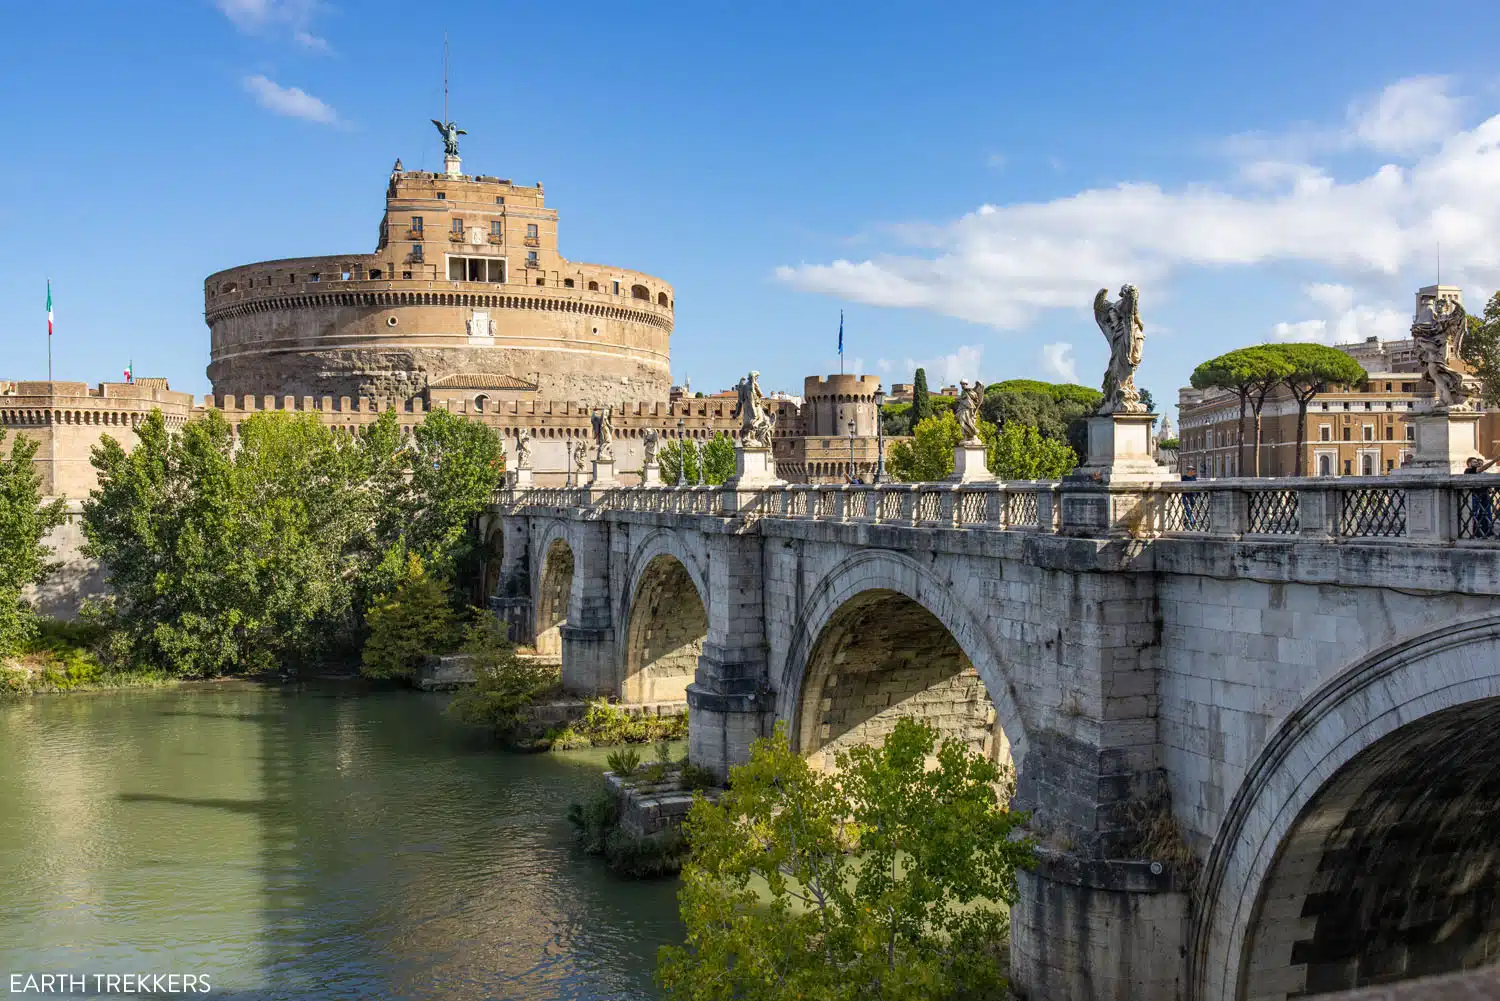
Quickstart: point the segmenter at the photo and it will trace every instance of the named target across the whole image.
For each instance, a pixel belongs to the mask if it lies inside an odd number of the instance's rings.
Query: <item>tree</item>
[[[1078,464],[1077,455],[1069,445],[1062,441],[1042,436],[1035,426],[1011,422],[1002,427],[987,445],[987,461],[989,469],[1002,480],[1056,480],[1073,470]]]
[[[504,452],[500,437],[489,425],[463,418],[441,408],[431,411],[412,433],[414,448],[404,513],[408,546],[439,574],[452,577],[472,568],[478,541],[471,524],[490,502],[504,475]]]
[[[945,480],[954,470],[953,450],[963,437],[957,421],[950,411],[939,416],[931,417],[916,425],[911,440],[896,441],[891,447],[888,465],[892,477],[903,482],[924,482]],[[982,440],[989,442],[995,434],[994,426],[981,420],[979,428]]]
[[[475,677],[475,683],[455,695],[447,710],[464,723],[493,727],[502,733],[511,731],[526,718],[526,709],[542,695],[558,686],[560,679],[557,667],[531,659],[517,657],[515,646],[508,638],[506,626],[493,615],[476,609],[461,648]]]
[[[1228,352],[1201,364],[1192,372],[1191,385],[1197,389],[1217,388],[1234,392],[1239,399],[1241,436],[1239,471],[1244,474],[1244,426],[1248,410],[1254,410],[1254,458],[1252,475],[1260,476],[1261,430],[1261,412],[1267,395],[1292,373],[1291,365],[1269,345],[1258,345]]]
[[[1297,444],[1294,475],[1301,477],[1304,473],[1303,458],[1307,408],[1313,397],[1331,386],[1355,386],[1365,382],[1367,374],[1363,367],[1347,353],[1331,347],[1309,343],[1269,345],[1269,349],[1284,360],[1290,370],[1281,380],[1298,404]]]
[[[8,460],[0,450],[0,656],[12,653],[36,635],[37,621],[35,613],[22,597],[25,587],[42,582],[54,567],[47,561],[52,552],[44,543],[47,534],[64,521],[64,506],[61,500],[44,502],[41,492],[41,476],[32,463],[39,444],[29,437],[17,435],[12,441]],[[0,449],[8,434],[0,427]]]
[[[914,428],[923,421],[934,416],[933,408],[927,382],[925,368],[917,368],[914,375],[912,403],[910,425]]]
[[[100,484],[84,504],[85,554],[103,562],[113,596],[111,619],[137,662],[192,677],[262,669],[319,659],[351,640],[358,627],[350,608],[354,577],[346,557],[349,524],[343,516],[348,468],[329,430],[312,415],[275,412],[255,415],[240,424],[237,449],[225,418],[213,410],[171,435],[159,411],[149,414],[137,430],[139,445],[129,454],[107,435],[92,453]]]
[[[1487,302],[1482,316],[1468,315],[1468,328],[1461,351],[1461,356],[1481,381],[1482,387],[1481,402],[1488,407],[1500,406],[1500,292],[1496,292]]]
[[[944,740],[929,725],[902,718],[881,748],[861,747],[838,755],[838,773],[821,775],[789,747],[783,726],[753,746],[749,763],[732,769],[729,789],[717,802],[698,798],[685,825],[690,849],[679,897],[687,942],[659,950],[658,976],[668,999],[858,1001],[1001,997],[1006,993],[1000,957],[1007,925],[1006,906],[1016,898],[1015,869],[1030,865],[1035,847],[1014,834],[1026,817],[1003,809],[997,791],[999,769],[961,743]]]
[[[1144,406],[1147,413],[1156,413],[1154,400],[1149,390],[1144,388],[1138,389],[1140,403]]]
[[[1043,438],[1066,442],[1079,455],[1087,450],[1087,420],[1097,409],[1103,398],[1098,390],[1074,384],[1053,384],[1036,380],[1016,379],[993,384],[987,387],[980,416],[1000,427],[1012,422],[1035,426]]]
[[[428,656],[449,652],[458,639],[458,622],[452,607],[452,597],[441,579],[429,576],[420,557],[411,553],[407,558],[401,580],[391,593],[376,601],[367,614],[368,639],[362,655],[362,672],[371,678],[410,678]]]
[[[724,432],[720,432],[699,447],[692,439],[674,439],[659,448],[657,455],[663,483],[671,485],[683,484],[688,485],[700,482],[699,465],[701,456],[703,471],[701,482],[717,486],[733,476],[736,468],[734,440]]]

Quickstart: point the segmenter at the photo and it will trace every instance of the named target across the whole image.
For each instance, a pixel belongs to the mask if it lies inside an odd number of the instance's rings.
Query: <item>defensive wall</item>
[[[632,700],[682,689],[691,707],[690,756],[721,775],[779,721],[800,751],[826,766],[833,751],[879,738],[899,715],[917,715],[1016,770],[1016,806],[1029,810],[1042,847],[1012,912],[1012,974],[1020,997],[1042,999],[1285,999],[1492,963],[1500,943],[1500,830],[1490,823],[1500,785],[1500,548],[1494,532],[1500,489],[1470,475],[1413,477],[1227,481],[1143,486],[1068,483],[569,489],[500,493],[486,528],[498,570],[492,606],[524,637],[544,634],[561,654],[565,683],[575,691]]]

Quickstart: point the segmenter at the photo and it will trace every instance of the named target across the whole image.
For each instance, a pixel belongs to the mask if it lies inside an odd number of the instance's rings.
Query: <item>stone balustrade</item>
[[[1431,544],[1493,545],[1500,540],[1500,478],[1440,475],[1277,479],[1231,479],[1141,486],[1072,482],[1019,481],[969,484],[936,482],[869,485],[774,485],[743,489],[730,486],[595,486],[501,489],[494,498],[496,505],[514,509],[543,508],[800,519],[1098,536],[1098,499],[1110,499],[1107,534],[1140,538],[1183,536],[1296,541],[1397,540]],[[1068,500],[1090,501],[1089,517],[1074,517]]]

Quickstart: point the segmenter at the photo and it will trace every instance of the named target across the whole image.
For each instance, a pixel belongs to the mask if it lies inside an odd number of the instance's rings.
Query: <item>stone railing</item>
[[[1488,546],[1500,541],[1500,476],[1431,475],[1407,477],[1240,479],[1146,485],[1021,481],[969,484],[935,483],[864,485],[779,485],[737,489],[726,486],[604,486],[504,488],[495,494],[494,504],[504,507],[629,511],[733,517],[774,518],[1087,535],[1104,534],[1142,538],[1201,536],[1292,541],[1379,540]],[[1070,503],[1106,508],[1109,531],[1100,533],[1098,519],[1070,517]]]

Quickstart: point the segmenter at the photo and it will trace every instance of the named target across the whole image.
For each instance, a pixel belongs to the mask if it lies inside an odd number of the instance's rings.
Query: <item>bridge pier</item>
[[[617,695],[616,647],[612,611],[610,567],[610,528],[608,522],[578,522],[569,540],[573,549],[574,567],[566,621],[560,628],[563,688],[566,692],[587,697]]]
[[[689,758],[697,765],[711,770],[721,781],[727,778],[729,767],[748,761],[750,747],[756,739],[767,734],[775,711],[768,678],[761,540],[751,536],[723,534],[708,536],[708,588],[712,597],[708,609],[708,629],[694,682],[686,688],[689,711]]]
[[[506,626],[510,640],[518,645],[529,646],[535,642],[535,605],[531,591],[531,580],[528,525],[519,518],[501,519],[500,527],[502,546],[500,574],[495,591],[487,596],[489,607]]]

